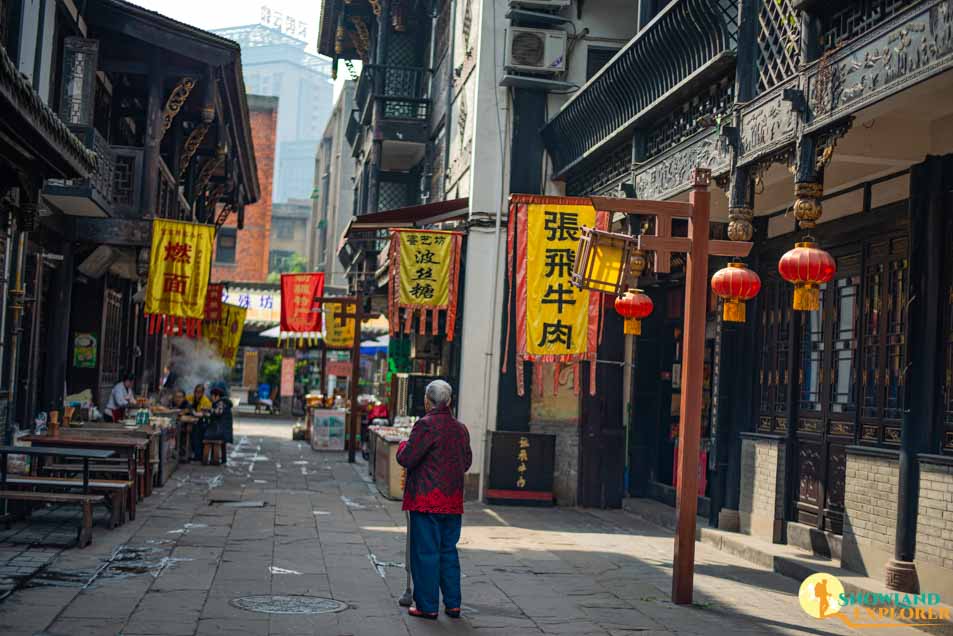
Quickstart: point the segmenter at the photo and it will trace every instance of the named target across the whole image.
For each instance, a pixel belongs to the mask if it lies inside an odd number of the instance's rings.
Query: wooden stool
[[[206,465],[218,465],[222,463],[224,452],[224,441],[220,440],[203,440],[202,463]]]

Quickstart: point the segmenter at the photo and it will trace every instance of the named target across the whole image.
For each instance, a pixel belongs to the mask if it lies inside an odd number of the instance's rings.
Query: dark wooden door
[[[600,346],[596,371],[597,392],[593,397],[588,392],[590,372],[588,363],[582,363],[580,422],[579,506],[605,508],[621,508],[624,492],[625,448],[625,431],[623,417],[623,382],[624,340],[622,318],[608,305],[605,317],[603,340]]]
[[[861,279],[861,252],[858,245],[848,250],[833,252],[838,264],[838,272],[833,280],[821,288],[821,310],[803,315],[800,337],[798,416],[796,424],[798,455],[798,476],[796,510],[796,520],[840,534],[843,525],[844,485],[846,473],[846,446],[854,443],[856,411],[857,358],[859,335]]]

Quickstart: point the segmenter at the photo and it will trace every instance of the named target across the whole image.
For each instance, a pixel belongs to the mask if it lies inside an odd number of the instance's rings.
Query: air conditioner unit
[[[510,27],[507,34],[507,43],[504,68],[508,71],[553,75],[565,71],[567,43],[567,35],[566,31],[532,28]]]
[[[562,9],[571,5],[571,0],[510,0],[509,4],[512,7],[519,7],[531,9]]]

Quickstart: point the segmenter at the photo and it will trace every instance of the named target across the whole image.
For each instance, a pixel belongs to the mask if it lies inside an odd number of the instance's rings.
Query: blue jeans
[[[457,546],[461,534],[462,514],[438,514],[410,512],[411,549],[411,566],[414,589],[414,598],[417,609],[424,612],[435,613],[439,611],[439,593],[442,592],[445,607],[453,609],[461,607],[461,574]]]

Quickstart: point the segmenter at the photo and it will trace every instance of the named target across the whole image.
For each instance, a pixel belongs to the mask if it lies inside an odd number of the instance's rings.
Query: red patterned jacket
[[[401,443],[397,455],[397,462],[407,469],[402,510],[429,513],[462,514],[464,475],[472,463],[469,435],[465,426],[453,418],[448,407],[442,406],[435,408],[415,423],[408,441]]]

